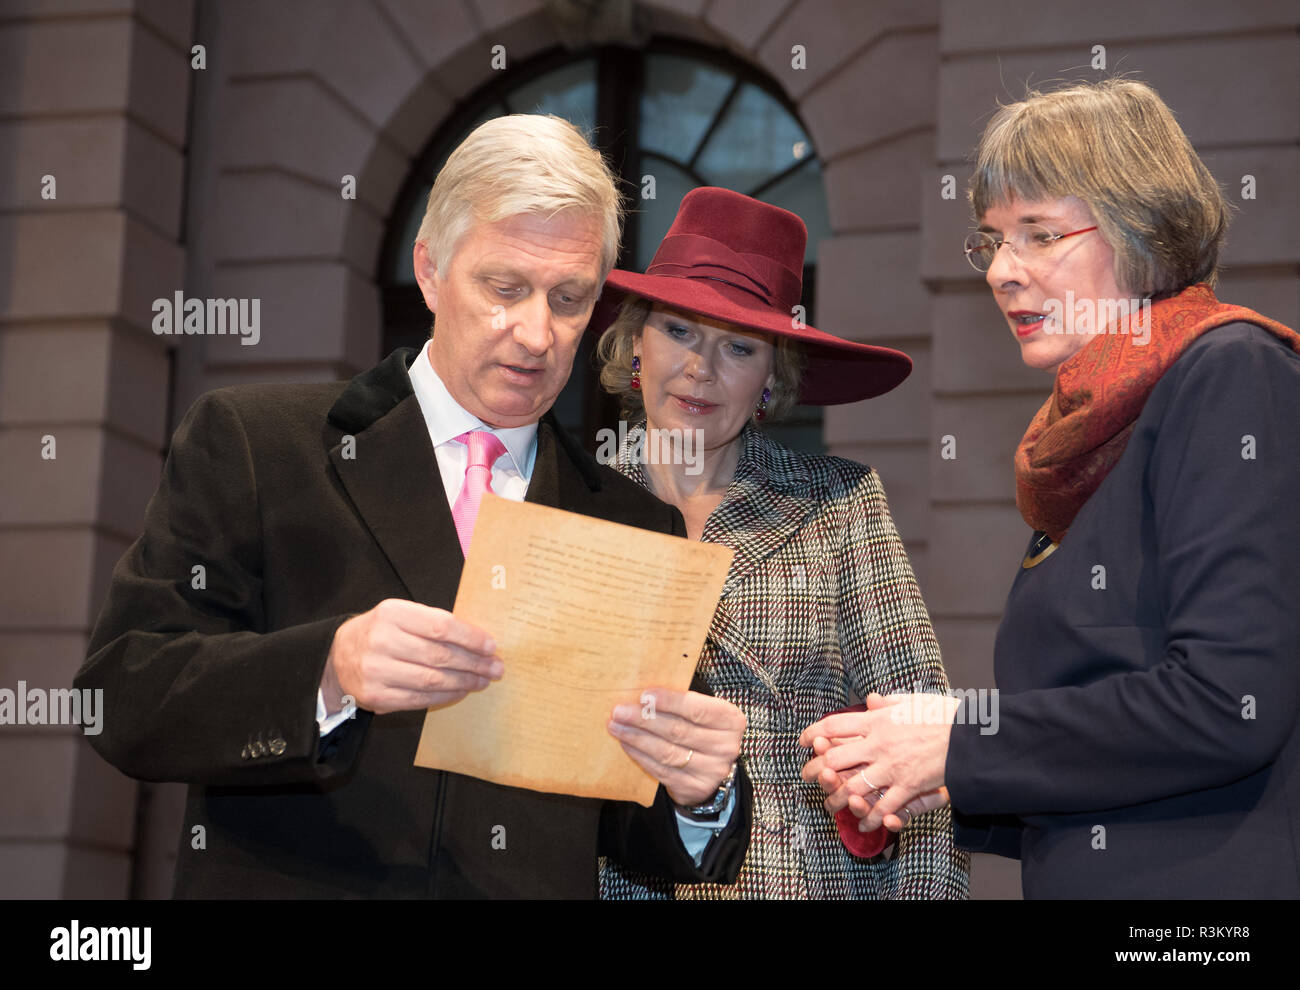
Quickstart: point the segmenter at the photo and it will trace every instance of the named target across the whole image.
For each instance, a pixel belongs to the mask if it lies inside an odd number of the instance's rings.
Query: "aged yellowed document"
[[[652,803],[658,783],[628,757],[605,726],[617,703],[641,704],[641,691],[652,686],[687,691],[731,562],[731,549],[630,527],[548,507],[504,499],[484,494],[453,611],[456,616],[492,634],[505,667],[502,679],[456,703],[428,711],[414,762],[420,766],[453,771],[511,786],[581,796]]]

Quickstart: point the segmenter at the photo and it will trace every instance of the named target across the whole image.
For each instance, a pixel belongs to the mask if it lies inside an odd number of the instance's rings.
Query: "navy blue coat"
[[[1103,898],[1300,897],[1300,357],[1263,329],[1238,323],[1206,333],[1174,364],[1151,392],[1122,458],[1078,514],[1059,548],[1037,566],[1017,572],[996,642],[995,670],[1000,696],[998,732],[982,736],[978,725],[954,725],[946,769],[959,846],[1020,856],[1025,897]]]

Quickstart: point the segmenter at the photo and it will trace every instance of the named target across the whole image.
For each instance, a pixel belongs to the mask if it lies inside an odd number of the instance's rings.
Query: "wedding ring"
[[[860,769],[859,774],[870,791],[875,793],[880,796],[883,796],[879,788],[875,787],[866,776],[864,770]]]
[[[911,824],[912,820],[912,813],[909,808],[905,807],[900,812],[907,814],[907,821],[905,822],[903,827],[906,827]]]
[[[675,769],[684,769],[690,762],[693,756],[693,749],[688,750],[688,756],[684,762]]]

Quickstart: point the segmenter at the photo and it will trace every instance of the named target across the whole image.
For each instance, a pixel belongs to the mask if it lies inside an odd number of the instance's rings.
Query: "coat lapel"
[[[744,445],[735,475],[722,502],[707,520],[704,539],[732,547],[735,554],[724,588],[724,596],[738,589],[764,561],[788,542],[817,508],[810,477],[799,462],[784,455],[784,451],[768,440],[757,428],[747,425],[743,434]]]
[[[411,348],[399,348],[379,365],[352,380],[329,412],[326,438],[332,464],[360,516],[414,601],[450,609],[456,596],[464,560],[424,416],[411,387],[407,368],[419,352]],[[571,508],[586,504],[591,492],[600,490],[599,477],[573,449],[573,443],[549,412],[539,421],[536,455],[525,501],[547,506]],[[351,452],[344,448],[344,437],[352,436]]]
[[[325,438],[332,464],[357,511],[414,601],[450,609],[457,591],[463,559],[426,423],[410,385],[407,368],[418,352],[401,347],[378,366],[352,380],[329,412]],[[344,444],[347,436],[353,437],[350,452]]]
[[[593,494],[602,490],[599,471],[594,461],[548,411],[538,422],[537,451],[525,501],[589,515],[598,515],[592,504]]]
[[[724,596],[739,587],[761,563],[791,539],[818,506],[811,477],[800,461],[769,440],[757,428],[747,424],[742,434],[742,449],[735,474],[722,502],[709,517],[704,530],[703,539],[733,548],[735,554],[724,588]],[[644,467],[637,459],[637,450],[642,448],[643,422],[629,428],[618,450],[615,466],[622,473],[644,487],[650,487]]]
[[[810,478],[803,466],[766,438],[762,432],[747,423],[743,436],[744,445],[735,476],[722,502],[706,522],[703,539],[732,547],[734,556],[710,632],[720,646],[737,657],[767,689],[777,694],[777,686],[771,672],[751,647],[742,617],[733,614],[732,603],[747,581],[754,577],[764,563],[792,539],[818,507]]]
[[[537,448],[533,469],[525,496],[524,502],[562,509],[559,484],[555,435],[548,417],[539,422],[537,437]]]
[[[721,647],[747,667],[759,681],[775,693],[777,685],[744,634],[744,624],[730,609],[729,598],[743,586],[764,562],[791,540],[814,512],[818,505],[811,478],[801,463],[765,437],[761,431],[747,424],[742,435],[743,446],[735,475],[722,501],[707,520],[702,539],[730,547],[735,553],[708,635]],[[618,469],[648,488],[644,467],[633,456],[644,424],[631,429],[619,450]]]

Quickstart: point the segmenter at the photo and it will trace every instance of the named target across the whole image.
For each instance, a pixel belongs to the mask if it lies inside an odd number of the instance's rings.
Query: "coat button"
[[[255,758],[265,755],[266,750],[266,746],[260,739],[252,743],[250,747],[251,755]]]
[[[287,748],[287,744],[285,740],[276,736],[268,742],[269,749],[272,754],[277,756],[283,754]]]

